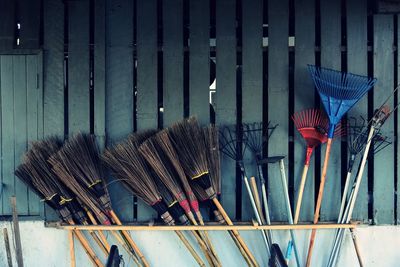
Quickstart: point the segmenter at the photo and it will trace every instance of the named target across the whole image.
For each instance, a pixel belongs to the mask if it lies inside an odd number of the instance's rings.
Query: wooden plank
[[[20,26],[20,32],[19,37],[20,39],[19,48],[30,49],[38,49],[39,47],[40,18],[40,9],[41,5],[39,0],[19,0],[19,10],[20,14],[19,18]]]
[[[183,118],[184,114],[183,76],[183,0],[172,0],[170,1],[162,1],[163,5],[163,106],[164,110],[163,115],[163,121],[164,127],[169,125]]]
[[[106,136],[108,144],[115,142],[124,138],[133,131],[133,114],[134,110],[133,99],[133,55],[132,51],[133,35],[133,5],[132,1],[124,0],[106,1],[106,45],[106,78]],[[122,221],[131,221],[134,219],[133,208],[133,198],[120,183],[112,183],[109,188],[112,202],[115,210]]]
[[[64,136],[64,51],[64,4],[60,1],[44,0],[44,7],[43,11],[44,21],[44,69],[43,92],[43,131],[44,135],[57,135],[63,138]],[[46,205],[45,214],[47,220],[53,220],[58,219],[58,215],[53,210]]]
[[[315,42],[315,38],[314,34],[310,34],[310,29],[315,29],[315,9],[313,0],[301,0],[295,2],[295,8],[296,12],[295,19],[295,54],[294,77],[294,111],[298,112],[302,110],[314,107],[315,100],[314,95],[315,94],[314,85],[307,69],[307,64],[315,64],[315,54],[314,50]],[[299,218],[300,221],[312,221],[314,213],[314,202],[315,178],[315,156],[312,156],[304,189],[304,196],[301,207]],[[304,140],[299,133],[295,129],[294,140],[294,189],[295,201],[297,201],[297,196],[305,159],[306,153],[306,148]]]
[[[216,118],[216,122],[219,126],[236,124],[237,108],[236,103],[236,28],[235,16],[236,12],[235,2],[227,0],[221,0],[216,2],[216,46],[217,50],[216,57],[216,91],[215,96]],[[236,212],[236,179],[235,162],[221,153],[221,176],[222,180],[221,197],[221,201],[228,215],[233,219],[236,217],[235,210]]]
[[[190,21],[190,40],[189,63],[189,109],[190,115],[196,115],[201,124],[208,124],[210,120],[209,82],[210,72],[210,46],[209,42],[210,12],[210,8],[209,1],[196,0],[194,1],[190,1],[189,7]]]
[[[12,212],[9,202],[11,196],[14,195],[14,106],[13,108],[14,100],[13,73],[13,56],[7,56],[5,55],[0,57],[0,72],[1,94],[1,105],[2,127],[2,168],[2,181],[3,185],[2,200],[2,215],[10,215]]]
[[[138,1],[137,4],[137,130],[153,129],[158,127],[158,99],[157,76],[158,55],[157,42],[157,0],[151,0],[149,1]],[[156,217],[156,213],[144,203],[139,200],[138,207],[138,214],[141,220],[147,220]]]
[[[341,9],[339,1],[321,0],[321,66],[337,70],[341,70]],[[340,140],[337,139],[333,141],[327,173],[324,194],[321,207],[320,221],[333,220],[337,220],[339,212],[341,197],[341,147]],[[321,162],[323,162],[326,145],[321,147]],[[318,190],[319,186],[318,184],[315,190]]]
[[[400,182],[400,158],[398,155],[397,158],[397,163],[396,161],[397,167],[397,187],[399,190]],[[398,40],[397,44],[399,44],[400,38],[400,33],[399,35],[400,30],[399,25],[400,27],[400,21],[398,16],[398,35],[397,33]],[[394,222],[398,224],[399,224],[400,220],[400,212],[399,208],[397,208],[397,222]],[[400,125],[398,122],[397,127],[397,138],[399,138],[400,132]],[[400,149],[400,143],[398,140],[397,142],[396,153],[399,153]],[[397,110],[397,120],[399,120],[400,116],[400,111],[398,108]],[[400,199],[398,196],[397,198],[397,207],[399,207],[400,207]],[[398,63],[397,69],[397,73],[400,73],[400,66]],[[398,53],[398,61],[396,62],[400,62],[400,53]],[[396,103],[399,103],[400,95],[398,95],[398,102]],[[400,81],[398,78],[398,82]]]
[[[283,1],[273,0],[269,2],[268,11],[269,24],[268,35],[268,119],[274,124],[279,124],[269,142],[268,151],[269,156],[284,155],[288,155],[288,120],[289,116],[288,111],[289,96],[288,88],[289,84],[288,79],[289,64],[288,53],[288,0]],[[271,212],[271,220],[276,221],[287,221],[288,219],[286,212],[285,200],[283,196],[281,181],[279,177],[280,173],[278,164],[274,164],[268,166],[268,188],[270,199],[269,203]],[[284,163],[287,164],[287,159]]]
[[[39,55],[27,55],[26,58],[26,78],[27,84],[26,93],[27,105],[26,110],[27,122],[27,127],[26,131],[28,144],[25,144],[25,150],[29,143],[39,139],[39,127],[40,119],[39,121],[40,90],[38,82],[38,59]],[[28,189],[28,209],[30,215],[40,215],[39,198],[35,193]]]
[[[14,134],[13,138],[14,146],[14,158],[13,160],[16,168],[21,162],[21,158],[27,147],[27,81],[26,60],[26,56],[22,55],[13,55],[13,75],[14,97],[13,101],[14,109]],[[28,215],[28,191],[26,186],[18,177],[14,176],[15,195],[17,200],[18,210],[19,214],[24,215]]]
[[[99,0],[95,1],[95,5],[94,9],[95,14],[94,45],[94,132],[100,145],[101,149],[105,146],[105,89],[105,28],[105,0]]]
[[[374,56],[373,60],[374,64],[374,76],[379,80],[374,92],[374,107],[379,107],[386,99],[393,89],[393,35],[394,28],[392,15],[376,15],[374,18]],[[374,170],[373,215],[374,223],[379,224],[392,224],[394,221],[394,159],[393,161],[394,150],[393,146],[389,146],[374,157]],[[390,116],[383,127],[384,135],[393,136],[394,130],[394,118]],[[391,107],[393,106],[393,97],[387,104]]]
[[[263,55],[262,48],[263,26],[263,0],[255,0],[243,5],[242,14],[242,102],[242,123],[262,122],[263,118]],[[254,214],[247,191],[243,190],[242,197],[242,220],[249,220],[254,218]],[[257,177],[257,167],[255,158],[249,150],[244,156],[244,162],[246,167],[246,171],[249,178],[253,176]],[[257,185],[261,188],[261,184]]]
[[[0,15],[2,23],[0,25],[0,51],[9,50],[13,48],[14,46],[15,22],[15,5],[14,1],[5,0],[1,0],[0,3]]]
[[[78,131],[89,132],[90,128],[90,111],[89,88],[89,5],[89,1],[73,1],[68,3],[69,24],[68,27],[69,31],[68,50],[68,127],[70,136]]]
[[[348,71],[354,73],[362,75],[368,75],[367,44],[367,2],[360,0],[352,0],[347,2],[347,61]],[[365,172],[359,191],[353,214],[353,219],[367,221],[368,219],[368,178],[367,172]],[[368,97],[364,96],[358,103],[349,113],[349,117],[358,117],[361,115],[365,118],[367,118],[368,110]],[[354,168],[354,173],[356,172],[356,168]]]

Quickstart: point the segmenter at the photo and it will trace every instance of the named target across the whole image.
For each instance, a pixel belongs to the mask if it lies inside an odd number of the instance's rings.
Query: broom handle
[[[261,218],[262,223],[265,224],[265,221],[264,216],[262,210],[260,199],[258,191],[258,189],[255,177],[253,176],[251,177],[250,178],[250,184],[252,193],[254,197],[255,203],[259,214]]]
[[[179,231],[175,231],[175,232],[179,238],[183,243],[187,249],[188,249],[190,253],[199,265],[200,266],[204,267],[206,266],[202,260],[191,245],[184,235]]]
[[[346,178],[345,185],[342,197],[340,210],[339,213],[337,224],[338,222],[339,224],[342,219],[345,206],[347,199],[347,195],[351,178],[351,174],[352,174],[351,170],[347,172]]]
[[[142,266],[142,265],[139,261],[139,260],[136,255],[128,245],[116,231],[111,231],[111,233],[116,239],[123,247],[128,254],[130,254],[133,259],[138,266]]]
[[[332,138],[328,138],[324,162],[322,172],[320,183],[318,196],[316,206],[313,223],[315,224],[317,223],[319,219],[320,209],[322,201],[323,194],[326,176],[327,174],[327,169],[329,160],[332,141]],[[309,267],[311,263],[312,254],[313,250],[316,233],[316,229],[313,229],[311,235],[308,252],[306,264],[306,267]]]
[[[139,248],[136,244],[131,237],[128,232],[123,230],[124,231],[121,231],[126,240],[127,240],[132,248],[137,254],[142,261],[142,262],[145,267],[149,267],[150,266],[146,259],[142,253]],[[122,224],[118,217],[113,210],[110,210],[109,213],[110,215],[117,225],[122,225]]]
[[[76,267],[75,253],[74,242],[74,234],[72,230],[69,230],[68,233],[69,244],[71,261],[71,267]]]
[[[262,199],[264,204],[265,222],[269,225],[271,225],[271,223],[269,211],[269,207],[267,197],[267,192],[265,184],[266,184],[263,174],[263,170],[261,164],[258,164],[258,172],[260,177],[261,183]],[[271,244],[272,244],[272,231],[267,231],[267,234]],[[257,190],[256,190],[257,192],[259,191]]]
[[[250,257],[252,261],[255,266],[259,266],[257,262],[247,246],[237,230],[232,230],[232,232],[236,237],[238,241],[246,252],[246,254]],[[212,200],[221,214],[224,218],[228,225],[233,225],[233,223],[223,208],[219,201],[215,196]]]
[[[295,211],[294,222],[292,223],[296,224],[298,223],[299,217],[302,201],[304,190],[305,185],[307,177],[308,170],[309,168],[309,164],[305,164],[304,166],[302,175],[299,187],[299,189],[297,197],[296,207]]]
[[[104,254],[107,258],[109,254],[107,250],[104,246],[102,242],[99,238],[94,231],[89,231],[89,233],[92,237],[95,242]]]
[[[78,230],[73,230],[74,233],[80,242],[84,249],[87,254],[94,265],[100,267],[104,267],[104,266],[100,261],[93,250],[90,246],[90,245],[82,233]],[[71,219],[67,222],[71,225],[75,225],[74,221]]]
[[[363,267],[364,265],[362,259],[360,250],[358,244],[356,236],[354,232],[354,231],[355,230],[350,228],[351,235],[353,242],[356,253],[356,257],[357,256],[360,267]]]
[[[281,176],[281,180],[284,193],[287,211],[289,224],[293,225],[294,224],[293,220],[293,216],[290,204],[287,182],[285,167],[283,158],[279,161]],[[301,266],[300,264],[299,253],[297,249],[297,245],[295,239],[295,235],[293,230],[290,230],[290,233],[292,241],[297,266],[299,267]]]
[[[104,234],[103,231],[97,231],[97,232],[99,236],[102,241],[102,243],[108,252],[110,251],[111,247],[108,242],[107,239]],[[98,224],[92,213],[89,211],[86,212],[89,218],[90,222],[94,225],[98,225]]]
[[[204,233],[205,241],[210,249],[210,250],[213,255],[215,259],[215,264],[216,262],[217,266],[221,266],[220,259],[219,259],[214,246],[211,241],[211,240],[207,231],[201,231]],[[199,221],[200,225],[205,225],[204,222],[203,218],[199,210],[197,212],[196,210],[196,215]]]

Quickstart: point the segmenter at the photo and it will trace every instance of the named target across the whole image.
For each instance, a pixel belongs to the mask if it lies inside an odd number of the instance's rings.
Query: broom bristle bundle
[[[221,173],[220,162],[219,139],[219,132],[218,127],[214,125],[210,125],[210,126],[203,128],[203,132],[205,140],[206,154],[207,160],[210,176],[211,182],[214,189],[217,194],[220,194],[221,190]]]

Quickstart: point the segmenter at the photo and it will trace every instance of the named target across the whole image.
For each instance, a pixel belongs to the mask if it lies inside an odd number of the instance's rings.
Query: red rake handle
[[[314,224],[318,223],[322,201],[325,183],[330,154],[331,146],[332,142],[332,138],[328,138],[324,162],[322,172],[320,183],[319,190],[316,207],[315,209],[314,220]],[[308,253],[307,258],[306,267],[309,267],[311,263],[312,254],[316,235],[316,229],[313,229],[312,231],[310,240]]]

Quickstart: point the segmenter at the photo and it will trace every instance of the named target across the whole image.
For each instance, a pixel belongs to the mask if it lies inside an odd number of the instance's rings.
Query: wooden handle
[[[8,232],[7,228],[3,228],[3,237],[4,235],[5,248],[7,257],[8,267],[12,267],[13,266],[12,261],[12,259],[10,245],[9,239]]]
[[[246,251],[246,253],[251,259],[254,265],[255,266],[259,266],[257,262],[247,246],[237,230],[232,230],[233,235],[234,234],[244,250]],[[220,203],[217,198],[214,198],[212,199],[217,208],[220,212],[224,218],[228,225],[233,225],[233,223],[225,211]]]
[[[250,182],[251,190],[253,194],[255,203],[261,219],[263,225],[264,223],[265,225],[265,221],[262,209],[259,195],[258,190],[258,189],[255,177],[250,177]]]
[[[324,188],[326,177],[330,154],[331,144],[332,144],[332,140],[330,137],[327,141],[326,152],[321,176],[319,190],[316,206],[315,210],[313,223],[315,224],[318,223],[321,205],[323,196]],[[310,240],[308,253],[307,258],[306,267],[309,267],[311,263],[311,259],[316,235],[316,229],[313,229],[312,231]]]
[[[129,243],[132,248],[136,253],[141,260],[143,264],[145,267],[149,267],[150,266],[146,259],[142,253],[139,248],[133,240],[127,231],[122,231],[122,233],[125,238]],[[118,225],[122,225],[121,221],[119,219],[112,209],[110,212],[109,212],[112,218],[115,222]]]
[[[184,233],[178,232],[180,231],[175,231],[175,232],[178,236],[182,242],[189,251],[193,257],[199,265],[200,266],[206,266],[202,260],[196,252],[189,242],[183,234]]]
[[[109,253],[111,247],[108,242],[107,239],[102,231],[97,231],[97,233],[99,236],[101,240],[103,245]],[[89,211],[86,212],[89,218],[90,222],[94,225],[98,225],[98,224],[92,213]]]
[[[253,267],[254,265],[252,261],[248,255],[247,256],[246,252],[241,245],[241,244],[232,231],[228,231],[232,239],[239,250],[244,259],[249,267]]]
[[[75,251],[74,246],[74,234],[72,230],[69,230],[68,233],[69,244],[70,254],[71,267],[76,267]]]
[[[85,250],[85,251],[94,265],[100,267],[104,267],[104,266],[94,252],[86,239],[80,231],[75,230],[74,233]]]
[[[215,265],[217,266],[221,266],[220,259],[219,259],[217,254],[215,248],[210,239],[207,231],[202,231],[204,235],[204,240],[209,248],[213,256]],[[200,225],[205,225],[203,219],[203,218],[199,210],[197,211],[195,211],[197,217],[199,221]]]
[[[309,165],[304,165],[303,171],[300,183],[297,199],[295,213],[294,220],[294,224],[296,224],[298,223],[301,206],[302,200],[305,184],[307,178],[308,168],[309,170]]]
[[[351,234],[353,242],[353,243],[356,253],[359,263],[360,267],[363,267],[364,265],[361,257],[361,253],[359,248],[356,236],[353,229],[350,229]]]
[[[213,259],[213,255],[212,255],[211,251],[208,250],[208,248],[206,244],[203,240],[199,232],[192,230],[194,231],[191,231],[196,240],[205,256],[210,266],[213,266],[215,259]]]

